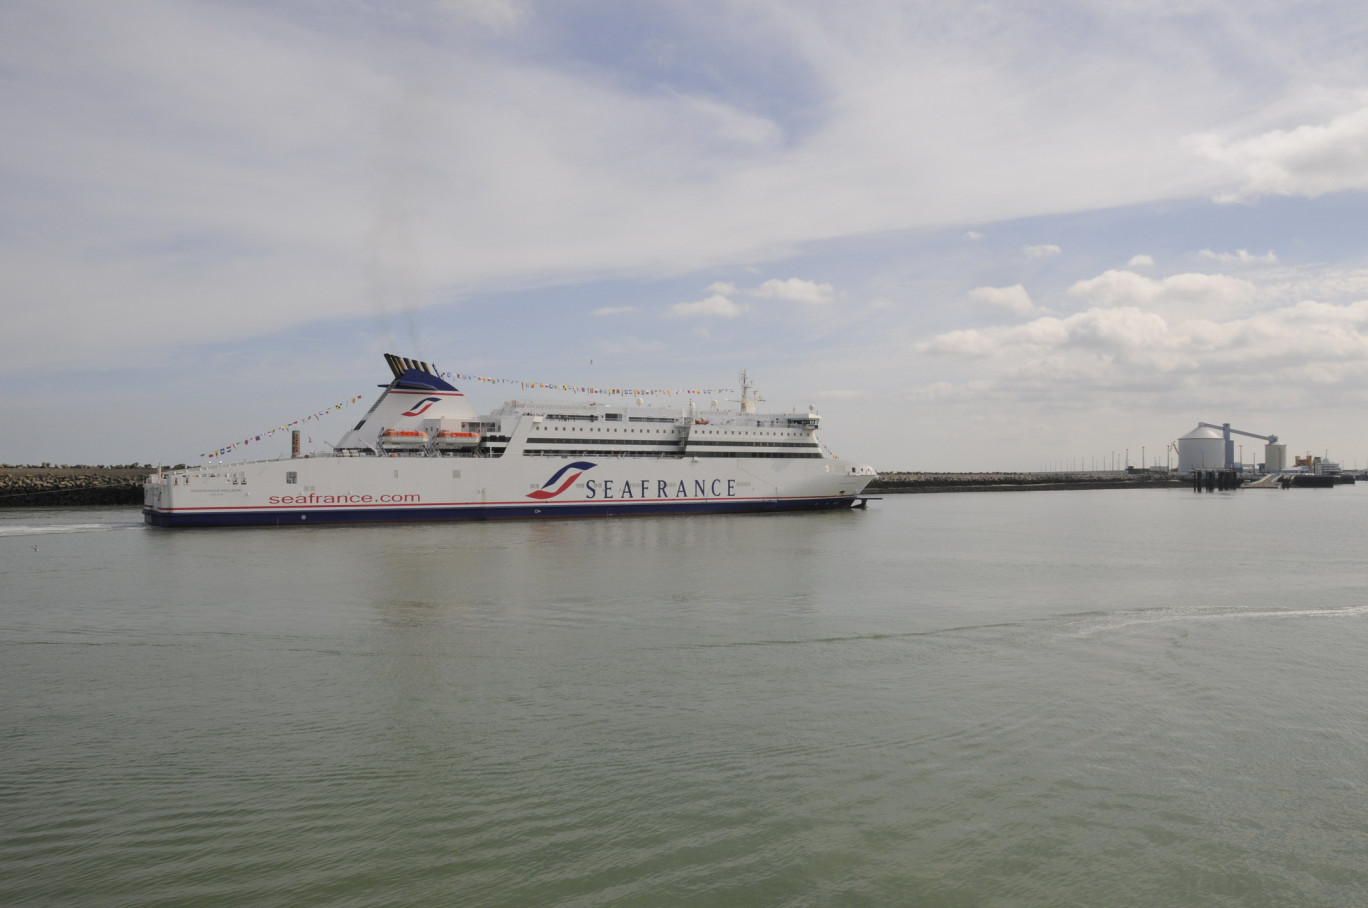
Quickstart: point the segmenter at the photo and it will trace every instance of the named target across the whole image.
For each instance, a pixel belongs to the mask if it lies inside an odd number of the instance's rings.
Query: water
[[[1366,488],[1205,495],[1170,490],[893,496],[855,513],[297,530],[144,530],[135,510],[0,511],[0,904],[170,905],[1346,905],[1368,899],[1368,680],[1368,565],[1364,560]]]

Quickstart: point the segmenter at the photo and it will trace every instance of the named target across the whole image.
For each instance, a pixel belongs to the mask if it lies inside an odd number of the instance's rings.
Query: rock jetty
[[[129,464],[121,466],[52,465],[26,466],[0,465],[0,507],[15,508],[85,505],[142,505],[144,479],[157,469],[150,465]]]
[[[1187,484],[1169,474],[1141,472],[1097,471],[1066,473],[1021,473],[999,472],[971,473],[883,472],[865,490],[870,494],[990,491],[1071,490],[1126,488],[1184,488]]]
[[[150,465],[129,464],[121,466],[18,466],[0,465],[0,508],[88,505],[142,505],[144,479],[158,468]],[[970,473],[884,472],[866,490],[867,494],[1127,488],[1186,487],[1187,483],[1163,474],[1107,472],[1049,473],[1012,473],[1004,472]]]

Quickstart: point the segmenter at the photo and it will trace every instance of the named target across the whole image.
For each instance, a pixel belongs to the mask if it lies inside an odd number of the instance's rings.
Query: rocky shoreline
[[[1021,473],[999,472],[971,473],[883,472],[867,487],[866,494],[927,493],[985,491],[1034,491],[1135,488],[1180,488],[1188,486],[1186,482],[1166,474],[1107,472],[1044,473]]]
[[[144,478],[157,469],[153,466],[132,464],[121,466],[0,466],[0,508],[65,507],[78,505],[129,506],[142,505]],[[981,491],[1014,491],[1086,489],[1184,487],[1187,483],[1161,474],[1092,473],[968,473],[884,472],[865,490],[870,495],[889,494]]]
[[[130,464],[123,466],[18,466],[0,465],[0,508],[63,507],[82,505],[141,505],[143,500],[143,484],[146,477],[157,469],[149,465]]]

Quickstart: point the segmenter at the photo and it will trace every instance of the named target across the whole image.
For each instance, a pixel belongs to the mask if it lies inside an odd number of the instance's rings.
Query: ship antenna
[[[749,381],[747,370],[743,369],[739,371],[739,380],[741,387],[740,410],[743,413],[756,413],[755,405],[757,401],[763,402],[764,398],[758,396],[754,398],[751,397],[751,392],[754,388],[753,384]]]

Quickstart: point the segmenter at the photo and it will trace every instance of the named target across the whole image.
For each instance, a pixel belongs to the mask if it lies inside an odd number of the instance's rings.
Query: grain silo
[[[1197,470],[1213,470],[1222,469],[1227,466],[1225,437],[1221,430],[1207,425],[1201,425],[1178,439],[1178,473],[1187,473]]]

